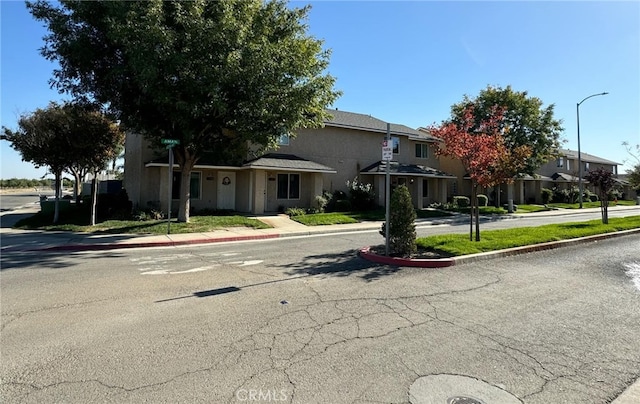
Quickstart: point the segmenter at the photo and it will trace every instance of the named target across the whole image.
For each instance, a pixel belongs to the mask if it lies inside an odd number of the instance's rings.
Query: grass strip
[[[292,216],[291,219],[308,226],[328,225],[339,224],[357,223],[365,221],[385,221],[385,210],[374,210],[372,211],[358,212],[339,212],[325,213],[309,214],[296,216]],[[451,216],[451,213],[436,210],[416,210],[416,214],[417,218],[427,218]]]
[[[469,234],[457,234],[441,235],[418,238],[417,243],[419,248],[428,251],[441,252],[455,256],[465,255],[549,242],[570,239],[631,229],[640,228],[640,216],[631,216],[620,218],[610,218],[607,225],[602,224],[601,220],[546,225],[535,227],[527,227],[510,229],[481,231],[481,242],[469,241]]]
[[[55,225],[51,224],[52,215],[39,213],[16,223],[15,228],[34,230],[83,232],[107,234],[167,234],[167,220],[132,221],[128,220],[109,220],[98,223],[94,226],[88,226],[86,217],[79,218],[77,214],[73,216],[61,215],[60,223]],[[171,221],[171,234],[208,232],[231,227],[245,227],[257,229],[271,228],[267,224],[258,220],[239,215],[232,215],[228,216],[190,216],[190,223],[180,223],[175,220]]]

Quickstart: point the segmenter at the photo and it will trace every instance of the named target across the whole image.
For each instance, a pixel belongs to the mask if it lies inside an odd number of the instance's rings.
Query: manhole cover
[[[471,397],[463,396],[454,396],[456,397],[452,397],[447,400],[447,404],[484,404],[483,402],[477,399]]]
[[[445,374],[421,377],[414,381],[409,390],[409,400],[411,404],[522,404],[522,401],[507,391],[501,388],[476,378],[466,376]]]

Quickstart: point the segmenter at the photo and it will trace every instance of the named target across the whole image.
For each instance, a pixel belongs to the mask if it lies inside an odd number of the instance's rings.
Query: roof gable
[[[325,126],[362,130],[386,134],[387,128],[387,122],[369,115],[338,110],[326,110],[332,117],[324,121]],[[415,140],[430,141],[438,141],[440,140],[430,135],[401,124],[390,123],[390,134],[398,136],[406,136]]]
[[[587,162],[599,164],[612,165],[619,165],[619,163],[612,161],[596,156],[586,153],[581,151],[580,155],[582,161]],[[559,154],[569,158],[578,160],[578,152],[573,150],[567,149],[560,149]]]

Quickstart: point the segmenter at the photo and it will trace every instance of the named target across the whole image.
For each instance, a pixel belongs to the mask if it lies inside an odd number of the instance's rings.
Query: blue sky
[[[416,128],[440,122],[449,117],[451,105],[460,101],[465,94],[475,96],[488,85],[504,87],[508,85],[542,99],[545,105],[555,104],[555,116],[563,121],[565,148],[577,149],[576,103],[589,95],[607,91],[609,95],[589,99],[580,106],[581,151],[621,163],[629,159],[621,142],[640,143],[640,1],[613,2],[520,2],[350,1],[315,1],[308,22],[310,34],[325,41],[325,47],[332,50],[330,73],[337,78],[336,87],[344,93],[332,107],[347,111],[369,114],[383,120]],[[54,66],[39,55],[45,29],[29,15],[23,2],[1,0],[0,4],[1,20],[1,125],[16,129],[17,116],[65,97],[49,88],[48,81]],[[22,162],[20,156],[3,140],[0,145],[2,159],[0,177],[38,178],[47,173],[45,169],[36,170],[31,164]],[[308,2],[291,1],[292,6],[302,6]],[[618,166],[621,173],[631,165]]]

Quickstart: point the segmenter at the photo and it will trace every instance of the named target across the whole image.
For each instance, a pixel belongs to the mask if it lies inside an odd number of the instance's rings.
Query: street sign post
[[[390,136],[390,124],[387,122],[386,135],[386,139],[383,143],[382,156],[386,162],[385,179],[385,256],[389,256],[389,247],[390,225],[389,221],[390,217],[390,168],[393,150],[393,142]]]
[[[172,194],[173,172],[173,147],[180,144],[180,141],[177,139],[161,139],[161,143],[167,147],[168,151],[169,165],[168,172],[169,170],[168,181],[168,201],[167,224],[167,234],[170,234],[171,215],[172,203]]]
[[[392,160],[393,152],[392,140],[388,139],[383,141],[382,150],[382,160],[388,161]]]

